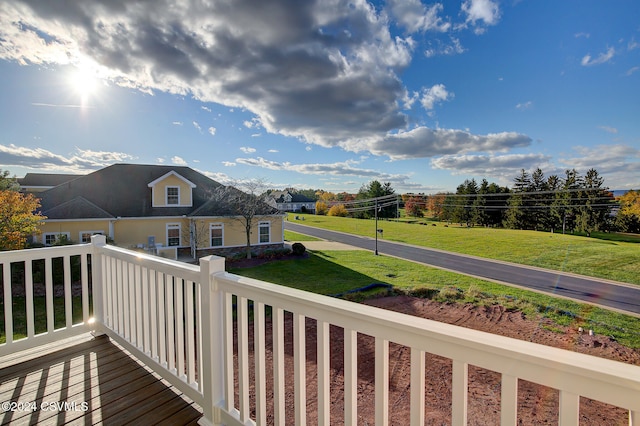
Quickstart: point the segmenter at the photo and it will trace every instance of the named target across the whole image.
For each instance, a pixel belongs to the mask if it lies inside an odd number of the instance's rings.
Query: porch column
[[[225,258],[217,256],[207,256],[200,259],[201,287],[201,310],[202,328],[201,332],[202,344],[202,386],[204,397],[203,416],[198,423],[202,425],[222,425],[219,409],[224,403],[224,335],[223,296],[218,290],[213,275],[225,271]]]
[[[91,238],[92,249],[91,254],[91,277],[93,301],[93,318],[94,322],[97,327],[103,327],[105,319],[104,316],[104,311],[103,278],[103,272],[102,263],[103,259],[101,251],[101,248],[106,245],[106,236],[102,235],[93,235]],[[94,334],[96,331],[94,327]]]

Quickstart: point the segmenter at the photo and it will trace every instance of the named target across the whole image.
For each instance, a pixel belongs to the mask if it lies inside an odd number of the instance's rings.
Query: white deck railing
[[[425,353],[450,358],[453,370],[451,424],[467,425],[469,364],[501,373],[501,425],[515,425],[518,421],[518,380],[526,380],[556,389],[560,392],[559,421],[560,425],[579,425],[580,398],[585,397],[629,410],[629,424],[640,423],[640,367],[440,323],[225,273],[223,258],[204,257],[198,267],[105,245],[103,236],[94,236],[93,244],[0,253],[0,264],[3,268],[4,344],[0,345],[0,356],[91,330],[106,333],[203,407],[204,416],[199,423],[239,425],[265,424],[268,411],[273,413],[274,425],[307,424],[307,355],[314,350],[317,368],[317,416],[319,425],[330,425],[330,326],[342,327],[344,335],[344,424],[357,424],[358,333],[375,338],[375,423],[386,426],[389,416],[389,344],[393,342],[410,348],[410,424],[423,425],[425,421]],[[24,284],[12,282],[11,263],[25,266],[26,338],[13,339],[12,286]],[[46,331],[35,333],[32,261],[44,262],[46,297]],[[64,320],[57,329],[53,316],[53,259],[63,257]],[[71,288],[72,267],[79,267],[82,286],[82,314],[73,325]],[[291,316],[293,324],[293,372],[285,371],[285,316]],[[294,412],[285,411],[285,377],[291,376],[294,384]],[[306,345],[306,319],[315,319],[315,348]],[[273,390],[267,390],[267,371],[273,379]],[[73,266],[70,259],[79,256],[79,266]],[[267,323],[273,335],[265,335]]]

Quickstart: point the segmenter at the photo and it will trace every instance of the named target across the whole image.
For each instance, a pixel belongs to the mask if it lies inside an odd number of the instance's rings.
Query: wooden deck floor
[[[106,336],[96,337],[86,337],[68,347],[54,349],[45,355],[37,354],[30,357],[6,357],[0,360],[0,401],[3,405],[0,411],[0,424],[77,425],[105,424],[120,425],[134,423],[141,425],[159,424],[174,425],[195,424],[202,414],[199,406],[159,377]],[[7,406],[7,402],[20,403],[16,406]],[[55,406],[61,402],[67,406]]]

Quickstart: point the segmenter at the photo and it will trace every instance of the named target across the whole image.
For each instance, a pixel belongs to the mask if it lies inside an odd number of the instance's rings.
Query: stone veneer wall
[[[198,258],[206,256],[213,255],[225,257],[233,257],[242,254],[246,254],[246,246],[240,247],[235,247],[215,249],[197,249],[197,256]],[[285,248],[284,243],[276,243],[278,244],[259,245],[251,246],[251,250],[254,256],[258,256],[263,253],[270,250],[276,250]],[[187,249],[189,254],[189,249]]]

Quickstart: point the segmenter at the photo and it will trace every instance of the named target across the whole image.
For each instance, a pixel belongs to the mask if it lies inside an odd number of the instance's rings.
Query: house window
[[[69,232],[61,232],[57,233],[43,233],[43,241],[46,246],[50,246],[62,242],[70,242],[71,240]]]
[[[90,243],[91,241],[91,237],[94,235],[104,235],[103,231],[81,231],[79,235],[79,239],[81,243]]]
[[[167,187],[166,188],[166,204],[169,205],[179,205],[180,196],[179,191],[179,187],[173,187],[169,186]]]
[[[211,247],[219,247],[223,246],[223,224],[210,224],[210,237]]]
[[[180,241],[181,225],[173,223],[175,224],[167,224],[167,246],[180,246]]]
[[[259,243],[266,243],[270,242],[270,222],[259,222]]]

